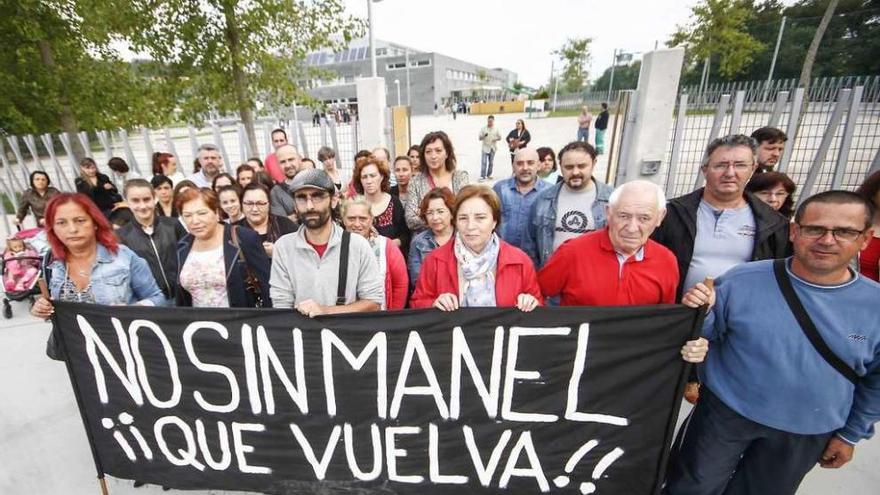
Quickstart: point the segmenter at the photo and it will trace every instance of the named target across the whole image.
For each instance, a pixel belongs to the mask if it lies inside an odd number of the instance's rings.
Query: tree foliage
[[[121,59],[110,44],[115,38],[101,22],[96,22],[91,3],[68,0],[0,0],[0,47],[0,88],[0,132],[11,134],[42,133],[63,131],[74,132],[80,129],[99,129],[126,128],[141,124],[159,124],[167,121],[172,101],[168,99],[160,81],[151,79]]]
[[[783,14],[787,18],[779,53],[774,70],[774,78],[796,78],[800,75],[808,48],[830,0],[800,0],[786,7],[780,0],[766,0],[749,4],[752,11],[751,21],[746,24],[745,31],[762,44],[763,48],[752,55],[752,61],[733,77],[728,77],[720,73],[716,55],[711,56],[713,61],[710,74],[711,80],[763,80],[767,78]],[[880,0],[840,0],[838,6],[819,47],[812,73],[813,77],[827,77],[851,75],[872,75],[880,73]],[[702,69],[702,61],[688,54],[682,84],[695,84],[699,82]]]
[[[588,68],[591,58],[590,46],[592,42],[592,38],[569,38],[562,47],[552,53],[558,55],[563,63],[563,69],[561,75],[561,86],[567,92],[577,92],[583,90],[586,85],[589,73]],[[554,81],[551,81],[551,86]]]
[[[690,64],[698,64],[708,58],[718,60],[718,72],[725,78],[732,78],[743,72],[752,61],[756,53],[764,49],[765,45],[747,31],[748,24],[754,20],[754,4],[752,0],[705,0],[692,8],[691,22],[685,26],[679,26],[668,42],[668,46],[682,46],[686,48]]]
[[[345,14],[342,0],[252,0],[245,2],[233,0],[130,0],[127,15],[115,17],[120,31],[125,32],[134,50],[144,53],[167,68],[167,77],[177,80],[177,96],[182,117],[197,122],[213,111],[223,114],[237,112],[245,123],[252,146],[256,150],[253,129],[253,110],[259,101],[271,106],[289,105],[292,101],[309,102],[310,98],[301,82],[319,73],[305,63],[307,53],[323,49],[342,50],[355,37],[363,34],[364,22]],[[108,3],[107,9],[115,8]]]
[[[638,81],[641,65],[641,61],[635,61],[630,64],[615,66],[612,92],[613,90],[621,90],[634,89],[638,86]],[[611,66],[604,71],[600,77],[593,82],[592,91],[607,91],[610,82]]]

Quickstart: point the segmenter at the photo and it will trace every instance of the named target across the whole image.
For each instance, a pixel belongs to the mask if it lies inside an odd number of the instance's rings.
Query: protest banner
[[[265,310],[111,307],[56,302],[54,320],[99,473],[184,489],[230,489],[282,494],[366,493],[405,494],[491,493],[658,494],[687,372],[678,349],[697,332],[700,312],[680,306],[608,308],[541,308],[529,314],[513,309],[475,308],[446,313],[430,310],[347,315],[309,319],[289,310]]]

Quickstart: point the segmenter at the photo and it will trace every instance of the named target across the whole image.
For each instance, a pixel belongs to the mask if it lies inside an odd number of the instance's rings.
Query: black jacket
[[[152,235],[147,234],[137,221],[130,222],[115,232],[121,243],[133,250],[137,255],[146,260],[156,281],[166,298],[175,299],[178,285],[177,244],[187,233],[178,220],[171,218],[157,216],[154,222]]]
[[[609,118],[609,113],[607,110],[603,110],[599,115],[595,123],[595,128],[598,130],[603,130],[607,129]]]
[[[251,229],[223,224],[224,232],[224,240],[223,247],[226,275],[226,284],[229,307],[262,307],[267,308],[271,306],[269,281],[271,262],[263,247],[258,234]],[[193,246],[194,238],[191,234],[187,234],[179,241],[177,250],[178,264],[178,276]],[[260,301],[259,305],[255,294],[246,287],[247,272],[246,267],[257,280],[260,288]],[[178,291],[176,300],[177,306],[186,307],[192,307],[192,297],[182,286]],[[233,228],[237,228],[237,236],[241,251],[233,244],[231,233]]]
[[[666,216],[651,238],[670,249],[677,258],[680,277],[676,300],[680,300],[685,288],[683,287],[692,258],[696,234],[696,214],[705,189],[701,188],[691,193],[672,199],[668,202]],[[788,257],[792,252],[789,236],[789,220],[747,192],[745,198],[753,213],[756,225],[755,242],[751,261]]]
[[[97,175],[97,184],[92,188],[87,181],[80,177],[75,179],[75,185],[78,192],[89,196],[99,209],[107,215],[113,208],[115,204],[123,200],[117,189],[108,176],[99,172]],[[108,183],[111,187],[110,189],[104,188]]]

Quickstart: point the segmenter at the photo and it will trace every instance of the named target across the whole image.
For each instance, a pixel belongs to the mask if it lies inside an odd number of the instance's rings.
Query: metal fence
[[[144,177],[152,177],[151,163],[153,151],[169,152],[177,158],[179,170],[186,175],[192,173],[198,147],[205,143],[213,143],[219,147],[225,166],[225,171],[233,174],[238,165],[253,157],[264,157],[272,151],[271,133],[274,128],[285,128],[290,143],[296,145],[303,156],[315,160],[320,146],[329,146],[336,150],[340,168],[351,168],[362,141],[358,122],[338,124],[331,119],[315,125],[301,121],[272,118],[261,118],[254,125],[259,150],[252,150],[246,137],[244,126],[237,120],[216,120],[204,128],[184,127],[157,129],[142,128],[133,133],[125,130],[82,132],[71,138],[77,139],[87,155],[95,159],[101,172],[109,174],[106,163],[113,156],[123,157],[133,171]],[[0,140],[0,162],[4,170],[0,174],[0,192],[7,197],[14,208],[18,208],[18,196],[29,187],[29,174],[37,169],[48,173],[53,186],[63,191],[74,191],[74,179],[79,176],[79,167],[75,160],[70,136],[64,134],[39,136],[8,136]],[[0,217],[6,229],[10,233],[5,205],[0,200]]]
[[[788,136],[785,151],[776,170],[789,174],[798,186],[797,194],[801,197],[830,188],[856,188],[868,172],[880,166],[880,77],[860,79],[868,85],[847,88],[843,83],[811,90],[809,99],[802,88],[776,91],[771,100],[760,90],[746,87],[731,94],[711,90],[710,94],[681,92],[677,103],[674,118],[674,131],[670,134],[663,183],[669,196],[684,194],[703,184],[699,168],[706,145],[714,138],[729,133],[749,134],[757,128],[767,125],[782,128]],[[714,104],[705,103],[717,98]]]

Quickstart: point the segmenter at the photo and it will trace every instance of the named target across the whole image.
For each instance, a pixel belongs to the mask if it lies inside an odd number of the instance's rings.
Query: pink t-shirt
[[[272,179],[276,182],[282,182],[285,180],[285,176],[279,165],[278,165],[276,156],[273,152],[266,156],[264,163],[264,167],[266,171]]]

